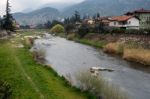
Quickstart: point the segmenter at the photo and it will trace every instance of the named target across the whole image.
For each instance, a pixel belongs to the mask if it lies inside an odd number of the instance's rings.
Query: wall
[[[139,25],[140,25],[139,19],[135,18],[132,18],[127,21],[127,26],[126,24],[127,29],[139,29]]]
[[[138,15],[140,19],[140,29],[150,29],[150,13],[141,13],[143,14],[138,14]]]

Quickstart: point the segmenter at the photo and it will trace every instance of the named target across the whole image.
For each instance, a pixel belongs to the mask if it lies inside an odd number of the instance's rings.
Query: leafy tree
[[[76,28],[74,24],[66,24],[65,27],[66,33],[69,34],[70,32],[74,32],[75,28]]]
[[[95,29],[98,34],[99,33],[105,32],[104,25],[101,21],[95,26]]]
[[[65,18],[64,22],[65,30],[67,34],[70,32],[74,32],[78,30],[77,28],[78,28],[76,25],[77,22],[81,22],[81,20],[80,13],[77,11],[75,11],[74,15],[70,16],[72,17]]]
[[[55,20],[53,20],[50,27],[48,28],[50,28],[58,24],[63,25],[63,23],[59,21]]]
[[[11,12],[9,0],[7,0],[6,9],[6,15],[4,15],[4,17],[3,22],[4,20],[3,28],[10,31],[14,31],[15,30],[14,21],[15,21],[11,13],[10,15],[10,11]]]
[[[52,33],[64,33],[65,31],[64,27],[62,25],[58,24],[54,26],[53,26],[51,30],[49,31]]]
[[[81,38],[82,38],[87,34],[89,33],[89,29],[87,25],[82,25],[78,30],[78,34],[80,37]]]

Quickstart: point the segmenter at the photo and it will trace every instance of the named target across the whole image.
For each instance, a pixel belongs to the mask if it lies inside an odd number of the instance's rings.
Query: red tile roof
[[[146,10],[142,8],[143,9],[140,9],[133,12],[137,13],[150,13],[150,10]]]
[[[126,21],[134,16],[128,16],[124,15],[122,16],[115,16],[110,18],[111,21]]]

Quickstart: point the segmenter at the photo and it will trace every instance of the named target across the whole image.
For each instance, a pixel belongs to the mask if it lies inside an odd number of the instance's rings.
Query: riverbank
[[[12,93],[10,99],[18,99],[16,98],[23,99],[30,99],[28,98],[35,99],[95,99],[94,97],[85,92],[82,92],[79,90],[70,86],[64,79],[64,78],[58,76],[56,72],[55,72],[50,68],[46,66],[38,64],[34,60],[31,54],[27,48],[28,47],[22,47],[20,48],[13,45],[20,43],[21,43],[20,38],[21,37],[17,37],[17,38],[10,40],[0,41],[0,80],[7,82],[10,85]]]
[[[105,53],[121,55],[123,59],[125,59],[129,61],[131,61],[143,64],[147,66],[150,66],[150,36],[145,35],[141,35],[125,34],[100,34],[90,33],[92,34],[88,34],[83,38],[79,38],[73,34],[69,34],[67,37],[68,40],[73,40],[80,43],[92,46],[98,48],[102,48]]]

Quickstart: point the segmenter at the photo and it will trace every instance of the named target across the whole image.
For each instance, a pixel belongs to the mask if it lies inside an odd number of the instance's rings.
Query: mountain
[[[65,10],[63,13],[65,16],[69,16],[73,14],[76,10],[80,12],[81,15],[92,15],[98,12],[103,16],[108,16],[117,15],[124,14],[126,12],[136,10],[141,8],[150,9],[150,0],[86,0],[81,3],[74,5]]]
[[[150,9],[150,0],[84,0],[83,2],[71,4],[70,5],[66,3],[67,4],[61,3],[53,3],[44,5],[39,9],[31,12],[30,13],[28,8],[27,10],[25,11],[29,13],[17,13],[13,14],[14,18],[22,25],[31,25],[42,24],[48,21],[49,20],[60,19],[61,16],[67,17],[73,15],[74,13],[74,11],[79,11],[82,16],[85,15],[93,15],[99,12],[101,16],[107,16],[120,15],[126,13],[126,12],[135,10],[143,8],[146,9]],[[55,8],[52,8],[53,7]]]
[[[41,8],[47,7],[51,7],[56,9],[60,11],[62,11],[76,4],[77,3],[73,4],[75,3],[64,3],[60,2],[62,3],[49,3],[42,6]]]
[[[28,8],[23,10],[20,12],[28,13],[33,11],[33,9],[32,8]]]
[[[46,8],[39,9],[28,13],[14,13],[13,16],[16,20],[18,22],[20,23],[18,24],[25,25],[30,25],[43,24],[49,20],[50,21],[55,19],[59,19],[60,13],[58,10],[50,7],[46,7]]]

